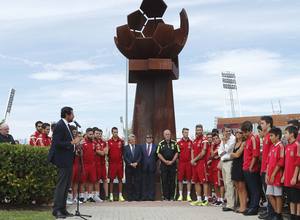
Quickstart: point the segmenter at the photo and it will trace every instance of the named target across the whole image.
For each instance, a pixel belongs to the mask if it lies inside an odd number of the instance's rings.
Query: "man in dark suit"
[[[140,199],[140,192],[141,186],[140,188],[141,180],[141,163],[142,153],[140,145],[136,145],[135,135],[131,134],[129,137],[129,144],[124,147],[124,158],[126,166],[125,167],[126,182],[127,200],[130,201],[139,201]]]
[[[69,188],[71,183],[72,169],[74,157],[75,149],[75,145],[79,144],[80,138],[78,137],[74,139],[71,132],[69,127],[69,123],[73,121],[74,118],[73,109],[69,107],[64,107],[61,111],[61,119],[56,125],[53,133],[53,137],[52,144],[48,156],[48,160],[58,168],[58,178],[56,188],[54,194],[54,201],[53,210],[52,214],[57,218],[65,218],[73,215],[66,210],[66,202]]]
[[[157,145],[153,144],[153,139],[152,135],[148,134],[147,136],[146,134],[146,144],[142,144],[142,200],[145,201],[154,201],[155,199],[155,175],[157,167],[157,160],[158,158],[156,153],[157,147]]]

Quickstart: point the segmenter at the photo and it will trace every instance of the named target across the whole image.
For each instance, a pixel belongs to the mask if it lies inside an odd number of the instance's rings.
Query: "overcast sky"
[[[139,8],[141,0],[117,0],[113,1],[95,0],[78,1],[74,0],[50,0],[39,1],[35,0],[9,1],[0,0],[1,5],[0,22],[0,69],[1,73],[0,96],[0,110],[4,115],[9,90],[13,87],[17,90],[14,105],[9,120],[12,134],[17,138],[27,138],[34,130],[34,121],[39,120],[47,122],[59,120],[59,111],[62,106],[68,105],[74,108],[77,119],[84,127],[97,126],[105,130],[113,126],[121,127],[120,119],[125,113],[125,78],[126,60],[115,47],[113,39],[116,27],[125,24],[127,15]],[[224,96],[220,75],[222,71],[234,71],[237,77],[242,116],[272,114],[271,100],[278,110],[277,100],[281,101],[283,113],[299,113],[300,103],[300,1],[294,0],[180,0],[164,0],[169,5],[164,17],[165,22],[174,25],[176,29],[179,25],[179,13],[183,7],[188,13],[190,24],[190,34],[186,45],[180,55],[180,79],[174,82],[176,125],[179,134],[182,127],[194,128],[195,123],[203,123],[206,129],[212,129],[215,124],[215,117],[225,117]],[[131,121],[134,98],[135,84],[130,84],[129,107],[129,116]]]

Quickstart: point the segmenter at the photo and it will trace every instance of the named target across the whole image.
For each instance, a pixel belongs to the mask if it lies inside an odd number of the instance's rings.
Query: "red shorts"
[[[193,177],[192,179],[194,183],[201,183],[199,184],[207,183],[208,181],[207,166],[206,168],[205,160],[201,160],[196,164],[198,165],[194,166],[193,171]]]
[[[98,163],[100,164],[96,164],[96,172],[97,180],[107,180],[107,175],[106,168],[105,164]]]
[[[224,186],[223,180],[222,177],[222,171],[216,168],[217,169],[214,169],[212,173],[213,173],[212,180],[213,178],[213,185],[217,187]]]
[[[82,176],[82,182],[86,183],[87,182],[92,183],[96,183],[97,181],[96,171],[96,167],[95,164],[83,164],[84,168]]]
[[[208,166],[207,169],[208,178],[208,182],[211,184],[213,184],[214,180],[213,182],[213,177],[214,173],[213,168],[212,166]]]
[[[79,170],[79,166],[77,165],[73,165],[72,180],[73,183],[75,183],[79,182],[78,174]]]
[[[114,180],[116,178],[120,179],[119,180],[123,179],[123,163],[118,163],[114,164],[113,163],[109,164],[109,178],[110,180]]]
[[[178,167],[178,181],[182,182],[183,180],[190,181],[191,181],[192,177],[192,166],[190,162],[179,162]]]

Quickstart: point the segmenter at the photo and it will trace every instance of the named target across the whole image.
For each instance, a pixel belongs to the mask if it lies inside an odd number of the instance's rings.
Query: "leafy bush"
[[[34,202],[37,204],[49,203],[52,199],[56,180],[57,173],[55,167],[47,162],[47,157],[49,148],[34,147],[26,145],[20,145],[0,144],[0,203],[21,204],[30,204]]]

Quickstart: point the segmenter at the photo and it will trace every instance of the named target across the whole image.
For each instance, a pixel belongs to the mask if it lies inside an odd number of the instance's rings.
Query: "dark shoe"
[[[58,218],[65,219],[66,218],[66,214],[65,216],[61,211],[55,211],[57,212],[53,212],[52,214],[57,220]]]
[[[226,212],[231,211],[235,211],[232,209],[227,207],[223,207],[222,210],[222,211]]]
[[[265,216],[269,215],[268,212],[269,211],[262,211],[257,214],[259,215],[258,218],[260,219],[264,219],[265,217]]]
[[[244,211],[236,210],[236,213],[243,214],[248,210],[245,209]]]
[[[257,215],[258,214],[258,210],[256,209],[251,208],[247,210],[244,214],[246,216],[250,216]]]
[[[66,217],[73,217],[75,215],[71,213],[70,213],[66,210],[62,212]]]
[[[92,202],[96,202],[91,196],[90,199],[89,197],[87,201]]]
[[[270,216],[268,212],[263,212],[265,213],[261,213],[258,217],[260,219],[266,219]]]
[[[272,220],[283,220],[282,214],[280,214],[276,213]]]

